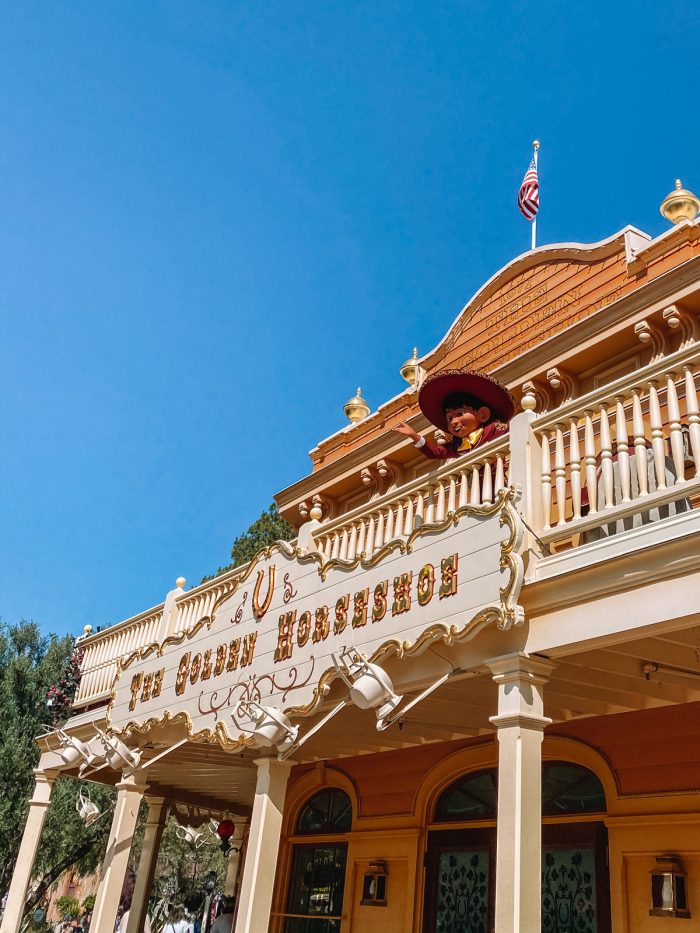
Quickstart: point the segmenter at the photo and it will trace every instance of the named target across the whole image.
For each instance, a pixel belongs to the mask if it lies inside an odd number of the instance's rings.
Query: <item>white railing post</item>
[[[174,589],[168,592],[165,601],[160,627],[158,640],[161,641],[169,635],[173,634],[176,630],[178,614],[179,610],[176,602],[178,597],[184,594],[184,588],[186,581],[184,577],[179,577],[176,581],[176,585]]]
[[[538,438],[533,429],[533,422],[536,417],[534,411],[528,409],[512,417],[510,424],[510,482],[522,489],[518,507],[525,520],[536,535],[544,526],[541,465],[542,461],[542,452]],[[526,529],[524,540],[524,554],[527,569],[542,552],[533,533]]]

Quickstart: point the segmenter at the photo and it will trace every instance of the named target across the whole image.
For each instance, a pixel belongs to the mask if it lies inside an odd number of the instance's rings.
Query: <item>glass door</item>
[[[607,864],[607,832],[601,822],[565,823],[543,826],[542,871],[542,933],[610,933],[609,876]],[[496,853],[496,833],[494,829],[434,831],[430,833],[426,861],[426,886],[423,932],[428,933],[491,933],[494,927]]]

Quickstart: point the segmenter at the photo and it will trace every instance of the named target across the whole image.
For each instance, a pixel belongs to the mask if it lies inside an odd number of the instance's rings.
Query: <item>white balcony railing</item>
[[[407,538],[418,523],[439,523],[462,505],[490,504],[499,490],[515,481],[524,491],[519,506],[528,524],[542,541],[556,547],[575,547],[599,535],[619,534],[628,528],[694,507],[700,499],[700,412],[698,405],[700,347],[692,345],[540,417],[529,411],[516,415],[509,434],[468,455],[442,463],[437,469],[314,529],[313,545],[328,560],[336,558],[350,560],[361,554],[370,557],[391,541]],[[103,701],[109,696],[119,658],[208,619],[216,602],[227,595],[246,566],[232,570],[187,592],[174,589],[163,604],[84,640],[81,683],[75,701],[76,708]]]

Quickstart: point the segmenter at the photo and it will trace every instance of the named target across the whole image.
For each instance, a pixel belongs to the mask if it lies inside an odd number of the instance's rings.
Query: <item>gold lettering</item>
[[[439,590],[439,598],[442,599],[456,594],[458,586],[458,554],[456,553],[449,557],[441,560],[441,584]]]
[[[212,663],[211,659],[212,653],[212,649],[207,649],[204,654],[202,671],[201,676],[201,681],[207,680],[211,677],[212,673]]]
[[[194,685],[198,679],[200,674],[202,662],[202,656],[198,652],[193,658],[191,663],[189,679],[190,679],[190,683]]]
[[[243,639],[243,646],[241,652],[240,666],[242,667],[249,666],[253,660],[255,645],[257,637],[257,632],[254,631],[247,634]]]
[[[184,691],[189,671],[189,668],[191,653],[187,652],[181,659],[179,665],[175,689],[176,695],[181,695]]]
[[[262,618],[269,608],[272,599],[275,583],[276,567],[273,565],[268,568],[268,590],[264,600],[261,604],[259,598],[261,585],[265,575],[264,569],[259,571],[253,593],[252,604],[254,617],[258,620]]]
[[[419,605],[424,606],[430,602],[434,594],[435,574],[435,567],[431,564],[426,564],[420,571],[418,576],[417,591],[417,597]]]
[[[397,615],[409,611],[411,607],[411,596],[412,572],[408,572],[395,577],[393,586],[394,594],[394,600],[392,606],[392,615]]]
[[[142,691],[141,694],[141,702],[145,702],[150,700],[153,681],[153,673],[150,673],[144,676]]]
[[[337,634],[341,633],[346,627],[348,619],[348,612],[350,597],[350,593],[336,600],[335,612],[334,633]]]
[[[227,672],[232,672],[236,670],[238,666],[238,655],[240,648],[241,641],[240,638],[232,639],[229,645],[229,652],[228,661],[226,669]]]
[[[227,648],[226,644],[220,644],[216,650],[216,659],[213,672],[216,677],[223,672],[226,661],[227,653]]]
[[[313,643],[318,643],[328,637],[330,628],[329,621],[330,612],[328,606],[321,606],[315,610],[315,625],[312,637]]]
[[[131,684],[131,699],[129,705],[129,710],[133,711],[136,706],[138,694],[141,686],[143,675],[140,672],[132,677]]]
[[[281,615],[279,619],[278,628],[278,644],[274,654],[274,662],[288,659],[292,657],[293,645],[293,630],[296,620],[296,609]]]
[[[372,619],[373,623],[382,620],[386,614],[387,608],[388,580],[385,580],[375,586],[374,593],[374,601],[372,613]]]
[[[302,648],[308,641],[311,629],[311,613],[309,610],[302,612],[299,618],[297,632],[297,644]]]
[[[367,621],[369,594],[369,589],[368,587],[354,595],[354,611],[352,619],[352,626],[355,628],[360,627],[365,625]]]
[[[165,668],[161,668],[155,673],[152,694],[152,698],[156,698],[160,696],[162,686],[165,672]]]

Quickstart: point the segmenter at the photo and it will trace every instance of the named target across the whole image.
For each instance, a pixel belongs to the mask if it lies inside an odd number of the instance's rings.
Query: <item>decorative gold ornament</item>
[[[344,412],[351,423],[356,423],[365,418],[369,414],[370,409],[366,402],[361,395],[361,388],[358,387],[356,395],[347,402],[344,406]]]
[[[413,347],[413,356],[405,361],[400,369],[400,373],[403,379],[411,386],[415,385],[418,380],[420,369],[418,361],[417,347]]]
[[[666,196],[660,206],[660,211],[663,216],[672,223],[676,224],[686,221],[694,221],[700,212],[700,199],[692,192],[683,188],[681,180],[677,179],[675,183],[675,189]]]

